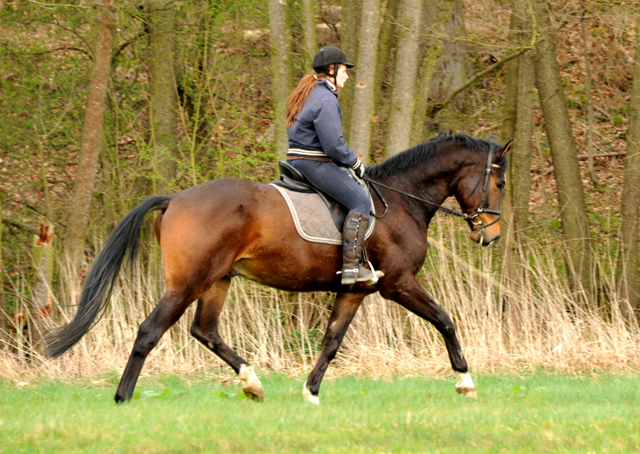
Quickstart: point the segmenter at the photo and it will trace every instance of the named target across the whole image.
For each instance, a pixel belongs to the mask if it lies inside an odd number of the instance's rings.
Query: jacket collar
[[[323,78],[319,78],[318,80],[318,84],[322,84],[324,85],[335,94],[337,94],[337,89],[335,85],[328,80]]]

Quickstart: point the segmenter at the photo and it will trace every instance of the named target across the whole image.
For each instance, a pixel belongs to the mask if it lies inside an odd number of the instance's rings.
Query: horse
[[[319,390],[325,371],[336,354],[352,320],[366,296],[377,292],[431,323],[443,336],[453,371],[457,375],[456,392],[474,399],[477,393],[450,317],[420,285],[416,277],[426,258],[429,224],[439,209],[464,218],[469,225],[471,240],[484,246],[494,244],[500,238],[500,203],[511,142],[503,146],[491,139],[478,139],[462,134],[441,134],[367,169],[364,178],[370,186],[377,216],[375,230],[366,242],[366,254],[375,268],[385,273],[379,281],[343,286],[337,270],[341,270],[341,246],[308,242],[298,235],[284,199],[273,186],[240,179],[213,180],[170,195],[148,197],[126,215],[109,236],[86,279],[74,318],[65,326],[52,330],[47,337],[48,353],[55,359],[78,342],[103,314],[127,253],[132,264],[137,254],[141,227],[147,214],[159,211],[154,224],[155,236],[160,246],[166,280],[166,291],[152,312],[140,325],[135,342],[115,395],[116,404],[131,399],[138,378],[146,358],[167,330],[174,325],[192,303],[197,300],[197,308],[189,333],[236,371],[246,396],[263,400],[264,390],[252,366],[225,343],[218,331],[219,319],[232,278],[239,275],[264,285],[291,292],[328,291],[336,294],[319,356],[303,388],[303,397],[310,403],[319,404]],[[460,212],[443,207],[443,201],[452,196],[458,201]]]

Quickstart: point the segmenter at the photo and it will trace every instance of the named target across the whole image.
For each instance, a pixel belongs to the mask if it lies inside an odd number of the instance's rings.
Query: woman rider
[[[307,177],[310,182],[349,210],[348,214],[343,226],[343,253],[342,284],[347,285],[371,280],[374,275],[372,270],[366,267],[364,257],[364,238],[367,228],[372,207],[368,194],[343,168],[352,169],[360,179],[364,176],[364,166],[358,157],[347,145],[342,134],[342,111],[337,95],[337,88],[343,88],[348,78],[347,69],[353,67],[342,50],[333,46],[328,46],[319,50],[314,56],[313,65],[316,74],[304,76],[287,100],[286,113],[286,126],[288,130],[289,146],[287,161]]]

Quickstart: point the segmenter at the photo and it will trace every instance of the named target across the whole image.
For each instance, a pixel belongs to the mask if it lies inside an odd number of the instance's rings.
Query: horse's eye
[[[505,187],[505,183],[497,183],[497,185],[496,185],[499,191],[503,191],[504,187]]]

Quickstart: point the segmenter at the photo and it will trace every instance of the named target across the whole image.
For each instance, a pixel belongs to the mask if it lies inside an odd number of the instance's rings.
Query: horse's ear
[[[510,139],[509,142],[496,151],[495,155],[497,159],[501,159],[511,150],[514,140],[515,139]]]

